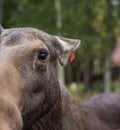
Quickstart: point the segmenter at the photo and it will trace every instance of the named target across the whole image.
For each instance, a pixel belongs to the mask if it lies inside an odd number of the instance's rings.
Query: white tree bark
[[[108,59],[105,60],[104,71],[104,92],[110,92],[111,78],[111,72],[110,63]]]
[[[55,4],[56,16],[56,22],[57,34],[60,35],[61,34],[62,22],[62,15],[61,8],[61,4],[60,0],[55,0]],[[61,63],[57,62],[57,71],[58,77],[61,83],[62,82],[64,85],[65,83],[65,78],[64,67],[59,64]]]
[[[107,0],[106,3],[106,12],[105,19],[106,23],[105,21],[106,25],[106,35],[107,33],[106,38],[106,43],[108,48],[111,49],[112,49],[111,47],[113,43],[112,44],[113,40],[112,40],[114,36],[113,33],[114,28],[113,30],[114,27],[112,23],[113,21],[113,7],[111,1],[112,0]],[[110,92],[111,80],[111,68],[109,58],[108,58],[110,54],[110,52],[108,52],[105,54],[105,58],[104,73],[104,88],[105,92]],[[112,20],[111,22],[109,21]]]

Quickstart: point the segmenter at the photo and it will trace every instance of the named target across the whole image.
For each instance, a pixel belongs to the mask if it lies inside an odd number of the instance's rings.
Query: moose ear
[[[0,27],[0,36],[3,31],[3,28],[1,24]]]
[[[80,40],[67,38],[56,36],[55,37],[55,42],[56,40],[55,44],[56,43],[55,47],[56,45],[56,50],[58,58],[59,62],[60,60],[61,65],[65,65],[69,62],[72,62],[73,61],[75,57],[74,53],[79,46],[80,44]]]

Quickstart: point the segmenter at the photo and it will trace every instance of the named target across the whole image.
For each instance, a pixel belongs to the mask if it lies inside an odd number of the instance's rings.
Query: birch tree
[[[61,5],[61,1],[59,0],[55,0],[55,4],[56,16],[56,24],[57,34],[60,35],[61,34],[62,22],[62,18]],[[62,65],[61,66],[59,62],[57,62],[57,72],[59,80],[64,84],[65,84],[65,80],[64,67]]]
[[[111,51],[115,37],[114,36],[114,26],[113,22],[114,24],[113,9],[112,0],[106,0],[106,9],[104,21],[105,21],[106,35],[106,40],[105,38],[106,45],[109,49],[109,50],[105,55],[104,71],[104,88],[105,92],[110,92],[111,78],[111,70],[109,58],[109,55]]]

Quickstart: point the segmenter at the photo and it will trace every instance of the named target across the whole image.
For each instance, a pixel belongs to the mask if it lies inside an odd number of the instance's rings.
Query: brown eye
[[[49,51],[43,50],[39,52],[38,59],[42,61],[45,61],[47,58],[49,53],[47,52]]]

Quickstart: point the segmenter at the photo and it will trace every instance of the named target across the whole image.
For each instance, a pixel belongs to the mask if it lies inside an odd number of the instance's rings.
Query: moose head
[[[57,58],[62,65],[66,65],[69,61],[71,54],[78,48],[80,44],[80,40],[71,39],[57,36],[50,35],[44,32],[37,29],[31,28],[23,28],[3,29],[1,25],[0,30],[0,65],[3,67],[1,68],[3,73],[0,72],[2,76],[1,75],[1,79],[3,82],[7,82],[6,80],[10,78],[9,84],[5,85],[5,90],[6,94],[9,94],[12,98],[9,100],[13,100],[15,104],[17,104],[23,117],[24,121],[28,120],[31,121],[37,118],[44,116],[46,112],[48,112],[60,98],[60,89],[57,76],[56,74],[55,65]],[[5,75],[7,79],[5,80]],[[1,88],[1,90],[4,89],[4,88]]]

